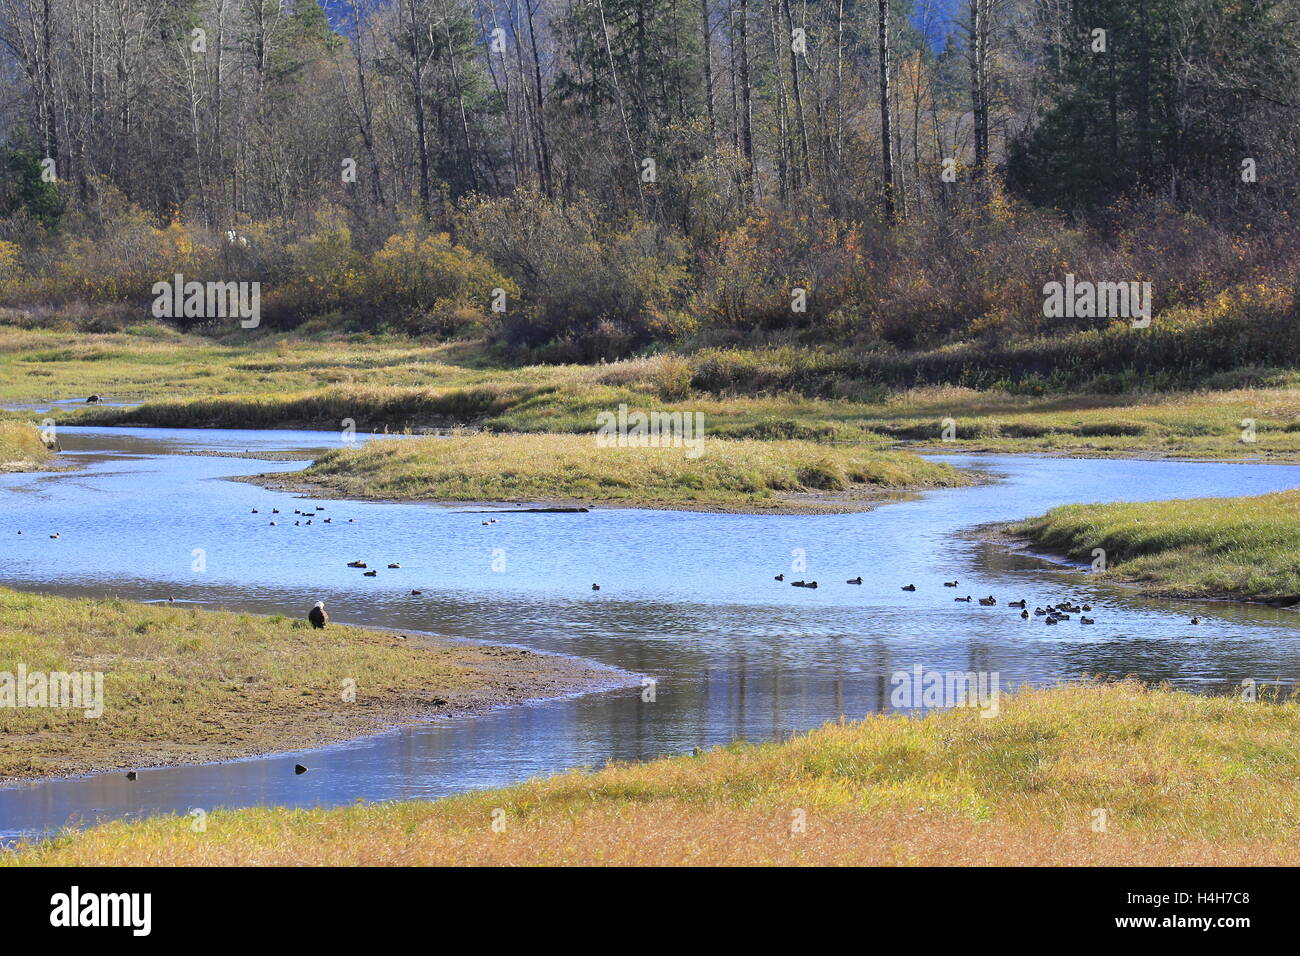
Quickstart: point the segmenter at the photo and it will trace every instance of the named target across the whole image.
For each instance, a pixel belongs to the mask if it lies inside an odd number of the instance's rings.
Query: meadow
[[[1300,489],[1260,496],[1098,504],[1074,504],[1054,509],[1043,515],[1007,526],[1007,531],[1047,550],[1090,562],[1095,548],[1105,549],[1106,576],[1139,583],[1146,593],[1170,597],[1221,597],[1291,605],[1300,600]]]
[[[0,707],[0,779],[42,777],[164,764],[189,763],[311,747],[434,716],[518,702],[514,689],[525,672],[533,695],[567,691],[594,676],[578,664],[514,649],[436,641],[334,624],[315,632],[305,621],[199,609],[191,606],[49,596],[0,589],[0,672],[103,672],[103,714],[87,719],[83,709]]]
[[[998,717],[983,718],[973,709],[940,710],[918,719],[879,715],[830,725],[785,741],[753,745],[740,742],[704,753],[569,772],[511,787],[435,801],[316,809],[256,808],[211,813],[205,833],[193,833],[187,818],[168,816],[103,825],[22,847],[0,857],[8,865],[744,865],[1295,865],[1300,807],[1300,705],[1295,700],[1250,702],[1119,683],[1086,682],[1004,696]]]

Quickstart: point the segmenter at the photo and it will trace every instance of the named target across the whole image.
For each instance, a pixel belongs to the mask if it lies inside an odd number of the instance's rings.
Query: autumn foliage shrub
[[[484,321],[490,313],[494,298],[501,297],[507,308],[511,299],[518,299],[519,291],[514,282],[500,274],[486,258],[450,241],[448,234],[425,235],[413,229],[389,238],[371,258],[368,280],[370,299],[378,309],[391,315],[399,327],[413,334],[435,333],[449,335]]]
[[[687,279],[685,246],[672,234],[644,220],[635,219],[619,224],[603,223],[594,206],[584,201],[566,205],[534,193],[521,192],[507,198],[474,200],[463,206],[457,223],[466,243],[500,267],[518,286],[520,300],[499,317],[498,332],[508,344],[527,347],[551,346],[536,357],[563,360],[615,358],[656,337],[678,333],[684,318],[677,312],[677,300]]]

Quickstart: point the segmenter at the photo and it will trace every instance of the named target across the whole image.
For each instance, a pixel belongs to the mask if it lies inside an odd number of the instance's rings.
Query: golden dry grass
[[[508,788],[438,801],[306,810],[259,808],[211,814],[205,833],[192,832],[189,818],[167,817],[105,825],[21,849],[4,861],[21,865],[222,865],[889,864],[915,865],[1028,864],[1208,865],[1295,864],[1300,857],[1300,704],[1205,697],[1124,683],[1073,685],[1021,692],[1002,702],[1000,717],[982,719],[976,710],[952,710],[917,719],[881,716],[826,727],[783,743],[729,746],[703,754],[569,773]],[[1093,829],[1100,809],[1106,811],[1104,832]]]
[[[13,420],[0,420],[0,471],[30,470],[46,463],[53,457],[53,452],[47,448],[36,426],[26,422]]]

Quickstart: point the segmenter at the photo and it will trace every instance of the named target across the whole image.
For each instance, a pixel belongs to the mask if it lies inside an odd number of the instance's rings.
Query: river
[[[269,804],[297,806],[436,797],[611,760],[640,760],[738,740],[770,740],[835,719],[890,709],[890,675],[911,669],[997,671],[1003,689],[1098,674],[1138,677],[1202,691],[1225,689],[1247,677],[1292,684],[1300,671],[1300,620],[1294,612],[1257,606],[1148,600],[1135,588],[1099,585],[1080,571],[983,542],[970,529],[1072,502],[1257,494],[1300,485],[1300,466],[1008,456],[947,455],[954,464],[987,472],[994,480],[974,487],[929,492],[858,513],[807,516],[745,515],[600,508],[585,514],[506,514],[490,525],[465,506],[316,500],[333,521],[294,526],[303,499],[226,478],[300,468],[305,462],[269,462],[234,455],[320,450],[338,439],[322,432],[63,428],[59,438],[75,472],[0,475],[0,585],[68,594],[198,602],[206,606],[299,616],[322,599],[336,621],[510,643],[600,661],[654,680],[653,698],[638,686],[424,724],[309,752],[141,772],[134,783],[118,772],[0,788],[0,836],[37,835],[71,824],[158,812]],[[1068,599],[1093,605],[1094,626],[1023,621],[1004,604],[1023,597],[1031,607]],[[955,595],[997,595],[997,608],[954,603]],[[775,574],[820,581],[816,591],[774,581]],[[373,579],[345,566],[356,558],[382,570]],[[312,773],[294,776],[293,762],[309,763]]]

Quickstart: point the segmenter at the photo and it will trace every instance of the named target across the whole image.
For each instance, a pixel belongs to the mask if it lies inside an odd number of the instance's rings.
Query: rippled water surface
[[[323,599],[337,621],[492,640],[594,659],[656,680],[655,702],[643,702],[639,686],[428,724],[299,755],[144,771],[134,783],[114,773],[0,789],[0,835],[43,832],[73,822],[111,816],[267,803],[297,805],[437,796],[612,759],[642,759],[740,739],[763,740],[889,707],[890,674],[910,669],[998,671],[1003,688],[1092,674],[1133,675],[1202,690],[1223,688],[1248,676],[1291,683],[1300,672],[1300,620],[1293,612],[1228,604],[1148,602],[1134,589],[1096,586],[1075,570],[983,543],[968,529],[1073,502],[1254,494],[1300,485],[1300,466],[954,455],[949,461],[990,472],[997,480],[977,487],[939,491],[856,514],[782,517],[598,509],[586,514],[506,514],[490,527],[466,506],[317,501],[224,479],[234,476],[301,468],[304,462],[267,462],[233,455],[321,449],[337,436],[317,432],[67,428],[59,430],[62,446],[84,469],[53,475],[0,475],[0,583],[19,588],[161,600],[297,615]],[[1065,598],[1092,604],[1097,625],[1027,623],[1003,604],[1018,597],[1042,606]],[[308,504],[323,503],[331,524],[292,525]],[[953,603],[954,594],[997,595],[998,608]],[[818,590],[800,589],[772,580],[777,573],[820,581]],[[345,565],[356,558],[381,569],[375,579]],[[205,552],[206,571],[193,571],[195,548]],[[798,553],[806,555],[807,571],[790,571]],[[313,772],[292,774],[299,759]]]

